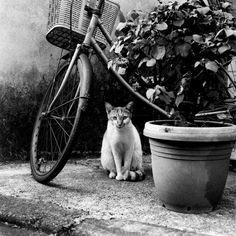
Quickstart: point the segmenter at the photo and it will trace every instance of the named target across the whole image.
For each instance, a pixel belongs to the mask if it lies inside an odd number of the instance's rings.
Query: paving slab
[[[146,177],[144,181],[136,182],[131,182],[112,180],[108,178],[106,172],[101,168],[99,158],[90,158],[69,161],[60,174],[52,181],[47,185],[43,185],[35,181],[31,175],[29,164],[25,163],[0,164],[0,221],[7,222],[35,229],[39,229],[49,234],[53,233],[59,235],[220,235],[234,236],[236,231],[236,173],[230,171],[228,177],[226,186],[221,203],[218,205],[217,209],[209,213],[201,214],[186,214],[170,211],[164,208],[158,198],[158,194],[155,188],[152,176],[150,157],[145,155],[144,160],[144,165],[146,172]]]

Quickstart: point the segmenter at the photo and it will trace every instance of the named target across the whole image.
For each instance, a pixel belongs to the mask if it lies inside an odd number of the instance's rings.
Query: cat
[[[105,102],[105,106],[107,114],[108,120],[107,128],[104,135],[102,143],[101,154],[101,163],[103,168],[109,172],[109,178],[113,179],[115,178],[118,180],[130,180],[132,181],[143,180],[145,176],[142,166],[142,149],[140,137],[138,132],[131,120],[133,108],[133,102],[129,102],[125,107],[114,107],[109,103]]]

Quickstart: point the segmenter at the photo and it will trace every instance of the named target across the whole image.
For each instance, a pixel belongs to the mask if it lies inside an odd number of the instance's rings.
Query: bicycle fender
[[[86,111],[87,107],[88,107],[88,103],[91,96],[92,78],[93,72],[91,63],[87,55],[86,55],[82,53],[82,54],[79,55],[78,64],[78,69],[79,69],[78,73],[80,73],[80,77],[81,81],[80,86],[80,90],[79,107],[82,111]]]

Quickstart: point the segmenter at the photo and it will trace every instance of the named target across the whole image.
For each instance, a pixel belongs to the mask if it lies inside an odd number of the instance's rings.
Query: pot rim
[[[163,123],[173,123],[175,120],[156,120],[152,121],[145,122],[144,132],[144,136],[154,139],[165,140],[181,141],[190,142],[213,142],[236,141],[236,125],[228,123],[217,122],[211,121],[196,121],[196,123],[207,123],[212,125],[216,125],[216,127],[183,127],[179,126],[163,125]]]

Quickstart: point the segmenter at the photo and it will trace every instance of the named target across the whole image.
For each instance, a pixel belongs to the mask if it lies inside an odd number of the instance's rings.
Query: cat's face
[[[119,129],[124,127],[128,125],[130,123],[132,115],[132,112],[133,102],[129,102],[125,107],[114,107],[110,104],[109,103],[105,103],[107,113],[109,121],[113,124],[112,125]]]

